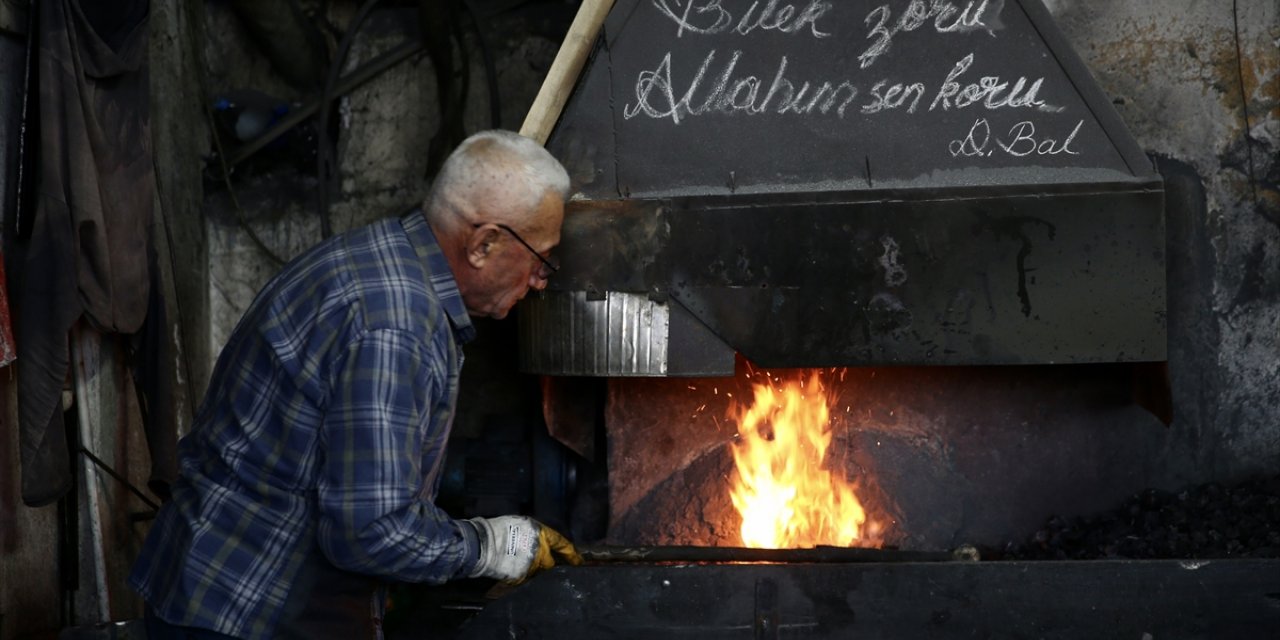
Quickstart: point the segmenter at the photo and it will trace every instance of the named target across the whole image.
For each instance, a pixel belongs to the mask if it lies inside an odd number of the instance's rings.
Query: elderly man
[[[454,520],[433,505],[457,397],[463,345],[475,335],[469,316],[503,317],[531,288],[541,290],[554,267],[549,255],[558,242],[569,178],[559,163],[538,144],[510,132],[492,131],[470,136],[446,161],[422,209],[326,240],[290,263],[258,294],[221,353],[193,430],[180,444],[181,477],[153,526],[130,580],[147,601],[149,638],[378,638],[382,605],[388,582],[439,583],[462,577],[488,577],[515,583],[554,563],[553,552],[574,563],[580,561],[571,545],[557,533],[524,516]]]

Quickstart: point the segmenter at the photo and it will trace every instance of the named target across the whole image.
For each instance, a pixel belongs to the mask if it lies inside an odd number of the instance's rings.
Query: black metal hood
[[[880,0],[874,1],[618,0],[547,146],[569,169],[576,193],[567,209],[561,252],[565,264],[546,290],[520,307],[522,365],[528,372],[574,375],[731,375],[735,351],[765,367],[925,364],[1080,363],[1165,360],[1165,285],[1162,181],[1038,0]]]

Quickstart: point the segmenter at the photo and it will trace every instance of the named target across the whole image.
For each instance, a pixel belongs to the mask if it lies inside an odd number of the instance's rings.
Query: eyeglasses
[[[553,262],[554,258],[549,259],[541,254],[528,243],[512,228],[502,223],[491,223],[507,232],[513,237],[540,261],[545,268],[545,271],[540,268],[539,276],[544,279],[559,270],[559,265]],[[477,228],[481,227],[484,223],[473,223],[473,227]]]

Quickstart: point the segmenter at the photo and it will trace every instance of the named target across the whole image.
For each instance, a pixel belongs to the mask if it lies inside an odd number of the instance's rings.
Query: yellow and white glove
[[[582,563],[582,558],[570,542],[556,531],[528,517],[522,516],[501,516],[494,518],[474,518],[467,521],[476,528],[479,540],[479,561],[469,577],[487,577],[513,584],[519,584],[541,570],[554,567],[557,556],[569,564],[577,565]]]

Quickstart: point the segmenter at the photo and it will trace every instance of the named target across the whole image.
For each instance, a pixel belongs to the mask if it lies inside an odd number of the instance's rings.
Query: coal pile
[[[1023,543],[1010,543],[1002,549],[983,549],[983,559],[1043,560],[1112,559],[1116,558],[1155,559],[1280,558],[1280,476],[1252,480],[1229,486],[1211,483],[1172,492],[1149,489],[1136,494],[1112,511],[1087,517],[1062,518],[1053,516]]]

